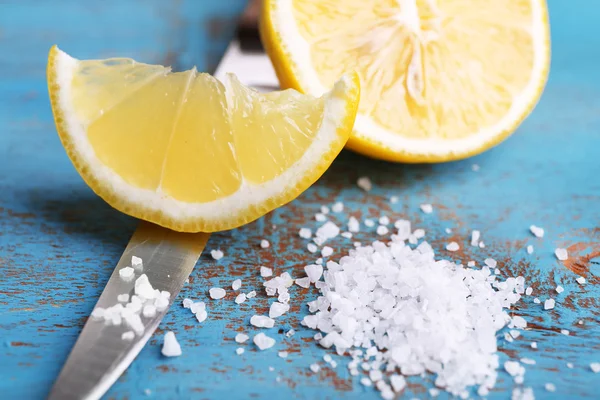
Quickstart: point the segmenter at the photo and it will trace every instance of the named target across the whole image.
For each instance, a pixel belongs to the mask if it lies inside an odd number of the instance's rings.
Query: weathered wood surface
[[[530,328],[511,344],[500,339],[502,359],[526,357],[537,360],[537,365],[528,366],[524,385],[533,387],[538,398],[599,398],[600,375],[591,373],[588,363],[600,360],[600,266],[593,260],[600,255],[600,57],[598,48],[600,5],[584,0],[571,1],[551,0],[550,5],[553,40],[553,64],[549,84],[537,109],[510,140],[487,153],[466,161],[433,166],[391,165],[344,152],[320,181],[296,201],[243,228],[213,235],[207,248],[222,248],[227,255],[217,263],[203,255],[181,296],[206,300],[209,286],[229,286],[234,277],[242,277],[244,288],[260,289],[259,265],[273,266],[278,274],[286,270],[299,277],[303,266],[314,259],[296,233],[301,226],[317,227],[311,217],[322,206],[341,199],[347,208],[333,219],[342,224],[348,216],[406,218],[427,230],[427,236],[441,255],[462,260],[496,258],[504,274],[523,274],[541,300],[554,296],[557,308],[545,312],[528,297],[514,311],[530,320]],[[194,64],[208,70],[214,66],[232,34],[232,22],[243,7],[243,1],[71,1],[49,2],[31,1],[0,1],[0,392],[3,399],[42,399],[50,387],[136,225],[136,221],[108,207],[88,189],[71,166],[56,135],[47,98],[44,72],[47,50],[55,43],[79,58],[119,55],[186,68]],[[109,399],[143,398],[148,388],[153,398],[378,398],[378,394],[350,378],[341,359],[337,370],[324,369],[316,375],[307,368],[326,353],[310,339],[314,333],[297,324],[316,292],[293,287],[292,312],[279,319],[276,327],[268,332],[279,341],[273,350],[258,352],[248,344],[244,356],[235,356],[235,333],[256,331],[248,325],[250,315],[266,311],[269,302],[262,291],[258,297],[237,307],[231,293],[223,301],[209,301],[209,319],[200,326],[188,311],[175,305],[145,349],[107,395]],[[185,352],[180,358],[168,359],[159,356],[163,330],[175,330]],[[425,397],[432,378],[412,380],[405,397]],[[507,399],[515,383],[502,371],[497,389],[489,398]],[[467,245],[471,229],[480,229],[487,248],[478,250]],[[363,175],[372,177],[375,189],[367,195],[355,186],[356,178]],[[553,257],[554,247],[568,247],[571,258],[562,264]],[[527,230],[532,222],[547,229],[544,239],[535,239]],[[460,243],[465,251],[449,254],[442,249],[451,239]],[[333,243],[337,257],[350,247],[350,241],[340,238]],[[433,203],[435,212],[424,216],[417,206],[425,202]],[[357,234],[357,241],[373,241],[374,231]],[[542,389],[547,381],[557,385],[554,395]],[[258,243],[263,237],[271,241],[271,248],[261,249]],[[286,339],[281,332],[292,327],[299,333]],[[276,350],[290,350],[289,359],[277,358]],[[583,287],[574,282],[579,274],[590,282]],[[536,246],[534,255],[525,253],[527,243]],[[558,296],[553,290],[560,283],[566,291]],[[400,196],[397,205],[388,202],[391,195]],[[570,329],[571,336],[560,335],[560,328]],[[538,341],[539,350],[530,349],[531,341]],[[479,164],[478,173],[470,167]]]

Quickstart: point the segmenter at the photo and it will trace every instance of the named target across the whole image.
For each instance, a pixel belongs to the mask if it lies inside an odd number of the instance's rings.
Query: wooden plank
[[[243,356],[236,356],[233,338],[237,332],[257,332],[248,325],[251,314],[267,312],[269,301],[261,290],[258,265],[267,265],[299,277],[305,264],[314,260],[297,234],[300,227],[318,227],[312,216],[322,206],[343,200],[346,211],[331,218],[342,226],[349,216],[406,218],[427,231],[427,237],[442,256],[464,261],[495,257],[504,275],[523,274],[539,299],[556,298],[557,308],[545,312],[528,297],[513,311],[530,321],[530,328],[511,344],[501,339],[501,361],[523,357],[535,359],[538,364],[527,367],[525,382],[541,398],[596,399],[600,375],[590,372],[589,362],[600,362],[600,294],[598,257],[600,253],[600,182],[599,178],[600,142],[600,55],[595,51],[600,5],[581,0],[567,2],[557,0],[549,1],[553,27],[553,61],[551,78],[541,103],[512,139],[494,149],[467,161],[438,165],[393,165],[344,152],[319,182],[294,202],[243,228],[213,235],[208,249],[222,248],[227,256],[217,262],[204,255],[180,296],[208,301],[209,320],[200,325],[183,307],[173,307],[153,339],[109,393],[109,398],[139,398],[149,389],[154,398],[379,398],[375,391],[364,388],[348,375],[343,359],[334,355],[340,367],[313,374],[307,367],[326,353],[311,340],[313,332],[298,325],[306,311],[305,303],[317,295],[314,291],[292,287],[292,312],[278,320],[277,327],[268,331],[279,343],[270,351],[258,352],[249,344]],[[131,56],[142,61],[169,63],[180,69],[196,64],[203,70],[214,66],[232,34],[232,23],[245,4],[241,1],[119,1],[87,2],[68,0],[60,2],[0,2],[0,162],[0,344],[0,392],[7,398],[44,398],[135,227],[136,221],[115,211],[94,195],[76,174],[59,143],[48,104],[44,73],[47,51],[54,42],[77,57]],[[235,277],[243,278],[243,290],[257,289],[260,296],[237,307],[233,292],[219,302],[207,299],[208,287],[229,285]],[[164,359],[160,354],[162,331],[175,330],[185,352],[179,359]],[[489,398],[507,399],[515,383],[501,370],[497,389]],[[406,397],[424,397],[432,379],[412,379]],[[467,245],[471,229],[481,229],[486,249],[477,249]],[[371,176],[375,188],[368,195],[355,186],[358,176]],[[336,258],[352,247],[350,241],[339,237],[333,243]],[[561,264],[553,255],[554,248],[567,247],[572,258]],[[527,231],[530,223],[545,227],[546,237],[537,240]],[[450,255],[442,249],[452,239],[460,243],[463,250]],[[373,230],[359,233],[355,239],[367,243],[375,238]],[[431,216],[420,213],[419,204],[428,202],[435,207]],[[546,381],[557,384],[556,394],[543,391]],[[574,282],[578,274],[587,277],[589,284],[581,286]],[[281,334],[292,327],[299,332],[290,339]],[[289,359],[278,358],[275,350],[289,350]],[[272,247],[261,250],[259,243],[265,237]],[[525,253],[527,243],[536,246],[534,255]],[[566,288],[563,294],[553,292],[558,283]],[[570,337],[559,334],[561,328],[570,329]],[[399,196],[399,203],[391,204],[390,196]],[[537,351],[530,348],[531,341],[539,342]]]

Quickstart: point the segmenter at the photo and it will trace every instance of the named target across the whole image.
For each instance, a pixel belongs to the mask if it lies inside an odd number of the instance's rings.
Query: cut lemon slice
[[[359,78],[354,73],[343,76],[329,92],[318,98],[291,90],[262,94],[243,86],[232,74],[222,83],[207,74],[197,73],[195,69],[173,74],[168,67],[143,64],[130,59],[76,60],[54,46],[50,51],[47,74],[50,97],[59,136],[71,160],[87,184],[113,207],[128,214],[178,231],[209,232],[234,228],[251,221],[292,200],[319,178],[344,146],[352,130],[359,99]]]
[[[265,0],[261,20],[261,35],[282,86],[318,96],[344,71],[355,70],[361,75],[362,95],[353,135],[348,143],[349,147],[370,156],[394,161],[411,162],[438,162],[459,159],[482,152],[509,136],[533,108],[540,96],[546,81],[549,67],[549,25],[545,0],[443,0]]]

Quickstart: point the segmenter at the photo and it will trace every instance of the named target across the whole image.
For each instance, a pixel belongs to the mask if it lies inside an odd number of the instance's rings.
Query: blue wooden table
[[[502,361],[528,356],[538,363],[527,367],[525,385],[533,388],[538,398],[599,398],[600,374],[591,373],[589,362],[600,362],[600,265],[593,259],[600,260],[600,51],[600,5],[588,0],[550,0],[553,60],[549,84],[537,109],[506,143],[473,159],[441,165],[394,165],[343,152],[323,178],[296,201],[243,228],[213,235],[207,248],[225,250],[225,257],[217,262],[203,255],[178,301],[186,297],[208,301],[209,320],[199,325],[192,314],[178,305],[172,308],[144,350],[106,396],[117,399],[235,398],[379,398],[374,390],[362,386],[348,375],[344,360],[334,355],[340,367],[313,373],[307,367],[327,353],[310,339],[314,333],[298,324],[307,311],[304,304],[317,294],[295,286],[292,290],[292,309],[268,334],[278,339],[274,350],[260,352],[250,345],[242,356],[236,355],[235,333],[256,331],[249,326],[249,316],[266,311],[269,303],[262,290],[256,298],[237,307],[230,298],[217,302],[206,299],[209,286],[229,286],[234,277],[242,277],[244,287],[260,290],[259,264],[300,277],[304,264],[313,260],[296,232],[303,226],[314,228],[318,225],[310,216],[338,199],[345,203],[345,212],[335,220],[341,224],[348,216],[406,218],[427,231],[430,242],[445,258],[444,245],[452,240],[462,243],[463,252],[451,254],[457,260],[496,258],[504,276],[522,274],[540,299],[557,298],[557,308],[546,312],[528,296],[515,309],[531,323],[515,342],[499,341]],[[204,1],[14,1],[0,1],[0,396],[4,399],[40,399],[47,393],[137,223],[109,207],[87,188],[68,161],[56,134],[46,93],[45,70],[47,50],[55,43],[79,58],[127,55],[146,62],[169,64],[180,70],[196,64],[207,71],[214,67],[232,34],[232,23],[243,8],[244,0]],[[164,330],[175,330],[185,352],[180,358],[166,359],[159,354]],[[515,384],[503,371],[491,399],[508,399]],[[412,380],[404,396],[424,398],[432,378]],[[486,249],[477,249],[467,245],[471,229],[481,230]],[[375,187],[368,195],[354,185],[358,176],[371,176]],[[556,247],[569,248],[570,259],[562,264],[552,254]],[[546,229],[544,239],[534,238],[527,230],[531,223]],[[341,236],[333,245],[338,256],[350,247]],[[433,203],[435,212],[427,216],[419,211],[419,203]],[[358,233],[358,241],[373,241],[373,231]],[[557,385],[555,394],[543,390],[547,381]],[[290,351],[288,359],[277,358],[277,349]],[[288,339],[282,333],[292,327],[299,333]],[[263,250],[258,244],[265,237],[273,246]],[[579,274],[587,278],[587,286],[574,283]],[[536,252],[528,256],[524,247],[533,243]],[[558,283],[566,288],[561,295],[553,291]],[[571,331],[570,337],[559,334],[562,327]],[[388,200],[392,195],[400,198],[394,205]],[[539,342],[537,351],[530,347],[531,341]]]

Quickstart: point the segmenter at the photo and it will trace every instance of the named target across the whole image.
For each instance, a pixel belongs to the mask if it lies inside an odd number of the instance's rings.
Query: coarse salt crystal
[[[185,297],[182,303],[182,304],[184,308],[189,309],[194,302],[190,299]]]
[[[581,285],[585,284],[586,283],[586,279],[582,276],[578,276],[580,277],[576,278],[576,282],[580,284]]]
[[[312,235],[312,233],[310,229],[308,228],[301,228],[299,231],[299,236],[304,239],[310,239]]]
[[[211,257],[215,260],[220,260],[224,255],[223,251],[219,250],[211,250],[210,255],[211,253]]]
[[[242,283],[241,279],[235,279],[232,283],[232,289],[235,290],[239,290],[241,288],[242,284]]]
[[[372,188],[372,184],[371,180],[367,177],[359,177],[357,181],[357,186],[363,190],[367,192],[369,192]]]
[[[405,388],[407,384],[406,380],[403,376],[395,374],[390,377],[390,382],[394,391],[398,393],[399,392],[400,392]]]
[[[364,220],[365,226],[369,227],[373,227],[375,226],[375,222],[373,220],[369,219],[366,219]]]
[[[390,203],[394,204],[398,203],[399,199],[399,197],[397,196],[391,196],[390,199]]]
[[[504,364],[504,368],[510,375],[514,377],[516,376],[523,375],[524,371],[524,369],[520,364],[519,362],[515,361],[506,361]]]
[[[531,225],[530,228],[531,233],[535,236],[539,238],[542,238],[544,235],[544,229],[536,226],[535,225]]]
[[[452,252],[458,251],[460,248],[459,244],[455,242],[452,242],[446,245],[446,250]]]
[[[359,232],[360,228],[360,224],[358,220],[354,217],[350,217],[347,224],[348,230],[350,232],[355,232],[353,233]]]
[[[125,267],[119,270],[119,274],[122,279],[127,280],[133,277],[134,273],[135,272],[133,268],[129,267]]]
[[[260,269],[260,273],[261,277],[271,277],[273,274],[273,270],[270,268],[263,266],[261,266]]]
[[[304,269],[311,283],[314,283],[318,281],[321,277],[323,273],[323,266],[314,264],[312,264],[304,267]]]
[[[428,214],[432,213],[433,209],[433,208],[431,204],[421,204],[420,207],[421,211],[426,214]]]
[[[249,299],[256,297],[257,294],[256,291],[253,290],[248,293],[246,297]]]
[[[566,363],[567,368],[571,369],[574,368],[574,364],[569,362]]]
[[[135,335],[136,334],[132,331],[127,331],[123,333],[122,332],[121,338],[122,340],[129,341],[134,339]]]
[[[212,299],[216,300],[224,298],[226,294],[226,292],[224,289],[220,288],[211,288],[209,291],[209,295]]]
[[[479,248],[485,248],[485,244],[482,240],[480,243],[479,241]]]
[[[322,258],[323,257],[328,257],[332,255],[333,254],[333,250],[332,248],[328,246],[324,246],[321,251]]]
[[[562,286],[558,285],[555,289],[555,291],[559,294],[563,292],[564,290],[564,288]]]
[[[590,363],[590,369],[595,373],[599,373],[600,371],[600,363],[598,362],[594,362]]]
[[[425,237],[425,230],[423,229],[416,229],[413,233],[416,239],[421,239],[421,238]]]
[[[287,351],[279,351],[278,354],[279,357],[282,358],[287,358],[289,354]]]
[[[528,245],[526,249],[526,250],[528,254],[532,254],[534,252],[534,248],[533,245]]]
[[[245,349],[241,347],[238,347],[236,350],[236,354],[238,355],[242,355],[245,351]]]
[[[269,312],[269,317],[272,318],[276,318],[286,313],[290,308],[289,304],[285,304],[277,302],[275,302],[271,304]]]
[[[245,343],[249,338],[250,337],[246,334],[242,333],[238,333],[237,335],[236,333],[235,339],[234,337],[235,342],[240,343]]]
[[[207,311],[204,309],[202,309],[195,313],[195,314],[197,321],[200,323],[204,322],[207,318]]]
[[[318,373],[320,370],[320,366],[318,364],[314,363],[309,366],[310,370],[314,373]]]
[[[385,216],[381,216],[378,221],[380,225],[385,225],[387,226],[390,222],[390,221],[389,217]]]
[[[129,294],[121,294],[117,296],[117,300],[118,302],[122,302],[126,303],[129,302],[129,298],[130,298]]]
[[[381,225],[377,227],[376,233],[381,236],[384,235],[385,235],[389,233],[389,229],[385,226]]]
[[[532,349],[537,349],[538,347],[537,342],[531,342],[530,346],[531,346]]]
[[[142,259],[136,256],[132,256],[131,260],[131,264],[134,269],[138,270],[142,270],[143,268],[143,263]]]
[[[303,288],[309,288],[311,282],[309,277],[303,277],[305,278],[300,278],[295,280],[296,285],[297,285]]]
[[[147,318],[151,318],[155,316],[156,314],[156,308],[155,306],[150,304],[145,304],[142,311],[142,315]]]
[[[467,266],[470,267],[475,267],[476,265],[475,261],[468,261]]]
[[[330,210],[329,207],[325,206],[321,206],[320,210],[322,214],[326,215],[329,214]]]
[[[344,205],[343,203],[338,201],[339,202],[334,203],[334,204],[331,209],[334,213],[339,213],[343,211],[344,209]]]
[[[520,336],[520,332],[517,330],[510,330],[509,332],[510,336],[514,339],[516,339]]]
[[[544,386],[547,391],[550,392],[555,392],[556,390],[556,386],[552,383],[546,383]]]
[[[558,260],[563,261],[567,260],[568,258],[568,253],[566,249],[562,248],[559,248],[555,249],[555,255]]]
[[[289,338],[290,337],[291,337],[296,333],[294,329],[290,329],[289,331],[285,333],[285,336]]]
[[[253,315],[250,320],[251,325],[261,328],[271,328],[274,326],[274,322],[276,322],[271,318],[266,316],[258,315]]]
[[[262,241],[261,239],[260,246],[261,248],[265,249],[270,247],[270,242],[267,240],[263,239]]]
[[[497,262],[496,260],[491,258],[488,258],[484,260],[484,262],[488,267],[492,268],[496,268],[497,264]]]
[[[480,232],[479,230],[472,230],[471,235],[471,246],[479,246]]]
[[[555,300],[553,299],[547,299],[544,303],[544,310],[549,310],[554,308],[555,306]]]
[[[243,293],[241,293],[237,295],[234,301],[235,301],[236,304],[241,304],[245,302],[247,298],[247,295]]]
[[[371,380],[369,378],[365,377],[364,377],[360,379],[360,383],[365,386],[370,387],[372,384]]]
[[[318,247],[313,243],[308,243],[307,246],[308,251],[311,253],[315,253],[318,249]]]
[[[176,338],[174,332],[168,331],[165,335],[163,341],[163,345],[161,353],[167,357],[173,357],[180,356],[182,353],[181,347]]]
[[[521,363],[529,365],[535,365],[536,363],[536,361],[532,359],[528,358],[522,358],[520,359]]]
[[[192,302],[189,307],[188,307],[193,314],[195,314],[199,312],[201,310],[205,310],[206,308],[206,304],[203,302]]]
[[[345,238],[350,239],[354,236],[353,235],[351,232],[345,232],[341,233],[341,236]]]
[[[275,339],[269,337],[263,333],[262,332],[254,336],[253,341],[256,346],[262,351],[272,347],[275,343]]]
[[[169,299],[165,297],[161,296],[154,299],[154,305],[157,309],[159,311],[165,310],[169,305]]]
[[[570,335],[570,331],[566,329],[561,329],[560,332],[562,334],[568,336]]]
[[[526,291],[525,292],[526,295],[529,296],[532,294],[533,290],[533,288],[531,287],[527,287]]]
[[[316,213],[318,214],[315,214],[315,220],[318,222],[324,222],[328,219],[327,218],[324,214],[320,213]]]

